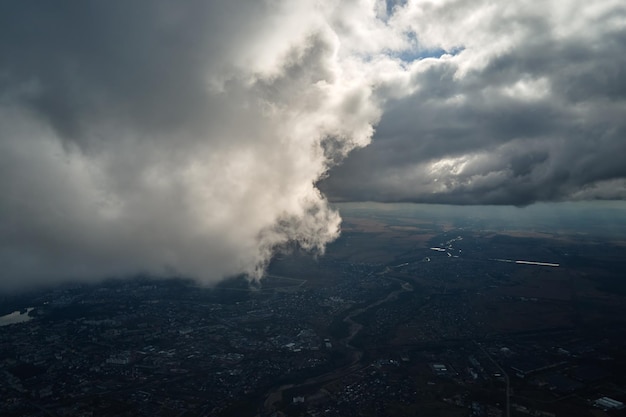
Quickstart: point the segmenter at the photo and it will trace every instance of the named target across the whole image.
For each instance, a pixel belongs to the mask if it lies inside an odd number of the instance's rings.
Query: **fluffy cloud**
[[[337,236],[341,219],[313,184],[327,171],[330,162],[369,142],[379,112],[367,74],[358,64],[362,58],[340,36],[353,37],[357,47],[361,28],[344,20],[344,6],[311,2],[295,6],[288,2],[152,1],[132,2],[24,2],[3,4],[0,14],[0,169],[1,214],[0,257],[3,269],[0,287],[9,288],[54,280],[87,279],[143,273],[159,276],[183,275],[211,283],[229,275],[244,273],[257,277],[275,250],[294,243],[310,250],[323,251],[325,243]],[[364,15],[364,24],[375,24],[375,16]]]
[[[623,198],[625,194],[626,120],[623,116],[626,109],[626,7],[622,2],[609,0],[600,2],[560,1],[536,2],[521,0],[503,3],[484,1],[411,1],[395,8],[389,23],[399,31],[413,35],[412,53],[404,52],[406,72],[395,79],[404,94],[387,101],[372,145],[353,154],[320,185],[335,200],[413,201],[459,204],[529,204],[534,202],[588,198]]]

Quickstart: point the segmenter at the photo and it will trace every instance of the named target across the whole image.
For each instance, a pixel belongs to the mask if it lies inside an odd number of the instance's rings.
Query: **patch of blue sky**
[[[403,7],[406,3],[408,1],[404,0],[386,0],[386,11],[388,16],[390,16],[394,14],[397,8]]]

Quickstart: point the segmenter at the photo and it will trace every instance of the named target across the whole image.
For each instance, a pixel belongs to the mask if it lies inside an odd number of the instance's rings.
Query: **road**
[[[496,360],[491,357],[491,356],[483,346],[476,342],[473,342],[478,345],[483,352],[489,359],[500,371],[505,378],[506,388],[505,394],[506,398],[506,417],[510,417],[510,380],[508,375],[504,369],[500,365]]]

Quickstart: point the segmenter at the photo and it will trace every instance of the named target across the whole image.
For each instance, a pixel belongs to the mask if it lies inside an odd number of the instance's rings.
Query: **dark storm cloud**
[[[521,1],[498,5],[477,1],[473,2],[442,2],[437,5],[415,2],[413,15],[407,10],[405,19],[424,43],[462,48],[461,53],[418,61],[410,65],[411,79],[405,84],[410,94],[387,103],[371,145],[355,152],[340,166],[334,168],[321,187],[335,200],[409,201],[460,204],[529,204],[537,201],[588,198],[623,198],[626,167],[622,159],[626,152],[626,10],[622,3],[607,1],[593,4],[544,2],[540,5]]]
[[[4,89],[19,88],[25,83],[31,83],[32,92],[14,92],[64,135],[80,140],[81,129],[104,116],[124,119],[149,131],[157,131],[195,121],[209,106],[200,86],[205,82],[207,72],[219,66],[230,53],[228,49],[242,27],[250,26],[263,19],[262,7],[246,4],[234,6],[231,2],[215,2],[189,1],[178,3],[158,1],[117,2],[69,1],[56,4],[44,1],[8,2],[2,4],[0,49],[2,53],[2,78]]]

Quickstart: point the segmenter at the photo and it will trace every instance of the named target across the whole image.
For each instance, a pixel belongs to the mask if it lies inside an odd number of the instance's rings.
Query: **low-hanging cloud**
[[[3,268],[0,290],[62,280],[87,280],[144,273],[154,276],[188,276],[209,284],[235,273],[259,277],[274,251],[294,243],[317,252],[338,235],[340,218],[316,186],[336,200],[423,201],[427,202],[525,204],[540,200],[624,197],[624,168],[618,157],[625,154],[624,129],[625,8],[619,1],[583,2],[494,2],[345,0],[301,1],[150,0],[102,2],[79,0],[53,4],[45,1],[4,2],[0,7],[0,255]]]
[[[157,276],[187,276],[209,283],[239,272],[258,277],[275,249],[294,243],[306,249],[318,251],[338,235],[340,218],[313,184],[327,171],[329,163],[368,143],[380,111],[371,96],[373,89],[350,46],[341,44],[342,6],[310,2],[295,6],[292,2],[150,1],[131,2],[24,2],[3,4],[0,16],[0,185],[1,199],[0,258],[3,268],[0,288],[8,288],[58,280],[80,280],[142,273]]]

